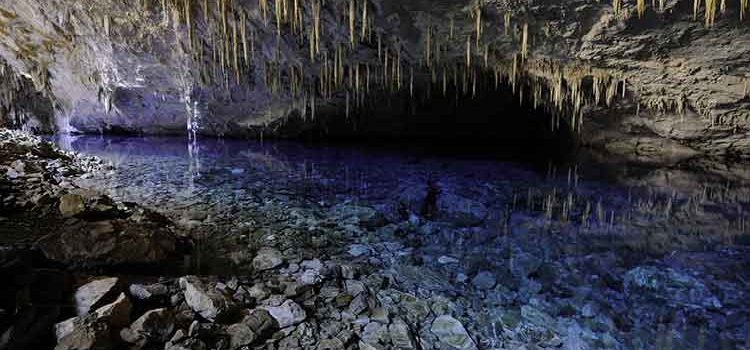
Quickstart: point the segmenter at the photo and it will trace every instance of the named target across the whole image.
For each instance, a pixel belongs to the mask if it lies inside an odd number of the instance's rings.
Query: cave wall
[[[705,23],[703,1],[695,14],[692,0],[645,2],[645,10],[641,15],[635,2],[625,2],[617,10],[612,3],[589,0],[562,1],[492,0],[389,1],[383,0],[280,1],[277,21],[276,2],[259,0],[83,0],[0,0],[0,55],[19,76],[29,77],[36,89],[52,97],[55,107],[55,122],[57,131],[161,133],[184,133],[186,129],[209,135],[258,135],[260,131],[271,135],[289,116],[304,116],[302,120],[326,113],[356,113],[365,83],[353,79],[355,67],[363,71],[356,76],[364,81],[364,68],[372,69],[373,91],[403,96],[414,92],[414,85],[441,85],[445,75],[457,77],[449,84],[471,86],[477,75],[499,76],[505,86],[512,85],[512,93],[535,99],[553,114],[565,114],[564,123],[578,132],[583,143],[623,154],[644,157],[673,150],[677,159],[702,154],[748,158],[750,154],[747,130],[750,113],[750,20],[740,21],[740,2],[728,0],[713,23]],[[320,4],[320,47],[310,56],[310,42],[315,43],[315,4]],[[421,93],[435,88],[415,88]]]
[[[54,129],[54,115],[52,99],[43,92],[37,91],[32,82],[27,78],[19,75],[0,58],[0,127],[23,130],[34,133],[51,133]]]

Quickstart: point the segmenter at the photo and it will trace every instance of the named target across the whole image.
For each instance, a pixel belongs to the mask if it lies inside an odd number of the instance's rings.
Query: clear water
[[[117,166],[112,174],[103,174],[85,182],[119,199],[137,201],[165,213],[188,227],[196,226],[218,255],[230,255],[239,248],[229,236],[246,234],[248,225],[268,228],[314,226],[327,219],[340,222],[342,208],[369,208],[385,219],[356,229],[362,231],[325,254],[346,254],[353,244],[365,243],[377,252],[373,266],[393,272],[399,287],[421,296],[443,295],[466,307],[465,314],[476,322],[468,327],[482,336],[488,349],[501,343],[497,324],[486,319],[511,319],[515,315],[532,325],[536,309],[556,319],[555,331],[565,339],[579,337],[604,348],[660,348],[702,343],[703,348],[747,349],[750,344],[750,285],[745,214],[750,192],[742,178],[683,168],[642,168],[603,166],[595,163],[538,159],[526,163],[496,157],[437,154],[418,149],[312,145],[279,141],[199,140],[193,143],[180,138],[84,137],[58,139],[61,146],[107,159]],[[205,258],[202,273],[223,272]],[[496,282],[487,282],[475,277],[488,271]]]

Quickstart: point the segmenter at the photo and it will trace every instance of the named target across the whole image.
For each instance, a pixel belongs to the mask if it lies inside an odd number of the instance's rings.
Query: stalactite
[[[693,0],[693,20],[697,20],[700,6],[700,0]]]
[[[637,0],[637,13],[639,18],[642,18],[646,11],[646,4],[645,0]]]
[[[268,0],[259,0],[259,7],[261,11],[262,17],[265,25],[267,25],[267,20],[268,4]]]
[[[189,46],[192,52],[193,50],[193,31],[191,15],[191,0],[185,0],[184,7],[188,37],[189,45]]]
[[[716,10],[717,5],[716,2],[718,0],[705,0],[705,7],[706,5],[705,14],[705,26],[707,27],[711,27],[715,24]]]
[[[744,20],[746,14],[750,8],[750,0],[740,0],[740,19],[741,21]]]
[[[722,15],[726,13],[726,0],[721,0],[720,8],[720,12]]]
[[[455,34],[455,21],[453,17],[450,18],[449,31],[449,38],[451,41],[454,40]]]
[[[246,14],[244,10],[241,13],[241,18],[240,23],[241,38],[243,49],[243,56],[245,64],[249,66],[250,64],[248,45],[247,32]]]
[[[108,38],[111,34],[111,18],[109,15],[105,15],[104,20],[104,28],[105,34]]]
[[[509,36],[511,24],[511,16],[512,16],[511,12],[506,12],[504,15],[504,33],[507,37],[508,34]]]
[[[356,38],[355,34],[356,30],[355,26],[356,16],[355,0],[350,0],[349,3],[349,24],[350,44],[353,49],[355,46],[355,42]]]
[[[321,7],[320,0],[313,0],[312,4],[313,16],[315,44],[315,51],[316,55],[320,55],[321,31]]]
[[[470,37],[467,36],[466,45],[466,62],[467,70],[471,65],[471,48]]]
[[[427,30],[427,34],[425,44],[425,65],[430,68],[432,61],[432,26],[428,26]]]
[[[281,40],[281,35],[282,15],[283,17],[282,8],[282,1],[280,0],[276,0],[274,1],[275,7],[275,13],[277,32],[277,40]]]
[[[622,0],[613,0],[613,9],[615,14],[617,15],[621,12]]]
[[[363,0],[362,11],[362,21],[361,38],[360,40],[364,42],[365,41],[367,37],[368,19],[368,5],[367,0]]]
[[[482,14],[482,10],[480,5],[477,5],[476,9],[475,10],[475,17],[476,24],[475,22],[476,28],[475,27],[476,35],[476,46],[479,47],[480,45],[482,34],[482,19],[481,21]]]
[[[208,0],[203,0],[202,3],[202,7],[204,23],[208,25],[209,23],[209,17],[210,17]]]
[[[528,58],[528,23],[524,23],[522,35],[522,59],[525,60]]]

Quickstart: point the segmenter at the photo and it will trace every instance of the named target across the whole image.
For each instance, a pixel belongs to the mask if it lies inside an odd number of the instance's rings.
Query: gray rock
[[[117,299],[112,303],[101,307],[94,312],[66,320],[55,325],[55,335],[57,339],[57,343],[56,350],[77,350],[100,349],[110,349],[113,345],[113,341],[110,336],[111,330],[120,328],[126,326],[129,322],[129,317],[131,306],[126,296],[122,292]]]
[[[252,265],[255,270],[262,271],[272,269],[282,265],[284,261],[280,252],[273,248],[264,247],[260,249],[257,253],[256,257],[252,261]]]
[[[438,263],[445,265],[448,264],[456,264],[460,262],[458,259],[448,256],[440,256],[438,259]]]
[[[486,290],[492,289],[497,283],[496,278],[494,274],[488,271],[480,271],[472,280],[472,284],[477,288],[481,289]]]
[[[108,323],[115,328],[122,328],[127,326],[130,322],[131,303],[124,293],[120,293],[117,299],[113,302],[107,305],[102,306],[95,311],[95,313],[99,318],[108,320]]]
[[[349,248],[349,254],[355,257],[365,256],[371,254],[371,250],[369,246],[362,244],[351,244]]]
[[[54,349],[57,350],[104,350],[112,349],[114,343],[111,337],[111,326],[106,322],[101,320],[94,314],[89,314],[64,321],[56,325],[55,330],[57,337],[57,344]]]
[[[409,328],[406,323],[399,319],[394,319],[393,323],[388,326],[388,332],[390,336],[391,342],[394,348],[399,349],[415,349],[415,343],[413,337]]]
[[[349,305],[348,312],[355,316],[356,316],[367,310],[368,306],[367,296],[362,292],[353,299]]]
[[[723,305],[702,282],[694,277],[671,268],[648,267],[637,267],[627,272],[624,278],[626,293],[630,298],[638,298],[646,296],[662,300],[672,305],[699,308],[720,309]]]
[[[242,323],[239,323],[228,326],[226,329],[226,332],[229,337],[230,341],[230,349],[237,349],[251,344],[258,339],[258,335],[246,324]]]
[[[77,194],[67,194],[60,197],[59,210],[61,214],[65,217],[71,217],[79,214],[85,211],[85,202],[83,197]]]
[[[252,288],[247,289],[248,296],[252,297],[253,298],[257,301],[265,299],[270,295],[270,291],[261,283],[256,283],[256,284],[251,287]]]
[[[181,342],[176,344],[172,344],[164,349],[166,350],[205,350],[209,349],[207,345],[202,341],[198,339],[188,338]]]
[[[307,316],[305,311],[297,304],[291,300],[286,300],[284,303],[277,307],[269,306],[263,307],[276,321],[280,328],[285,328],[299,323],[305,320]]]
[[[131,296],[139,300],[146,300],[150,299],[153,295],[146,287],[146,286],[138,284],[133,284],[128,287],[128,291]]]
[[[488,210],[486,206],[480,202],[450,193],[441,193],[438,197],[437,202],[438,218],[442,221],[448,222],[462,226],[474,226],[482,223],[488,215]]]
[[[430,329],[432,333],[436,335],[439,338],[440,342],[451,347],[451,348],[465,350],[476,350],[477,346],[464,327],[460,322],[451,316],[447,315],[443,315],[436,318],[433,322]]]
[[[130,327],[122,329],[120,333],[121,339],[126,342],[132,344],[136,347],[140,348],[152,343],[164,343],[169,340],[175,327],[173,313],[169,310],[165,308],[161,308],[148,311],[131,324]]]
[[[76,311],[79,316],[88,313],[91,309],[95,309],[101,306],[112,298],[118,294],[118,278],[115,277],[111,278],[100,278],[90,282],[78,288],[74,294],[74,302],[76,307]]]
[[[182,289],[186,302],[191,309],[207,320],[214,321],[223,314],[229,311],[236,305],[227,297],[213,288],[209,288],[195,276],[187,276],[179,279],[179,284]]]
[[[273,318],[267,310],[259,309],[255,309],[250,311],[248,315],[243,318],[242,323],[247,325],[256,334],[261,337],[265,337],[271,334],[275,330],[279,328],[279,326],[275,319]]]
[[[541,260],[537,257],[529,253],[516,251],[512,256],[510,262],[510,270],[513,275],[519,277],[527,277],[538,270],[541,265]]]

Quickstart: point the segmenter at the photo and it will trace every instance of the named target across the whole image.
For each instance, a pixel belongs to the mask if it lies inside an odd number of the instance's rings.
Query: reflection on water
[[[377,252],[373,265],[391,270],[400,287],[421,294],[449,296],[464,303],[478,333],[483,334],[488,348],[500,345],[503,336],[491,319],[504,320],[502,328],[529,335],[552,327],[556,333],[579,337],[602,348],[708,348],[748,348],[750,304],[750,267],[748,258],[747,214],[750,192],[740,170],[732,179],[719,171],[697,172],[681,167],[652,169],[596,166],[589,163],[535,161],[524,164],[481,157],[468,158],[409,150],[229,140],[201,140],[195,143],[177,138],[81,137],[58,143],[76,151],[100,156],[116,164],[115,174],[104,174],[91,184],[120,199],[135,200],[167,213],[185,227],[195,227],[215,252],[236,258],[242,248],[227,236],[252,236],[258,232],[304,228],[310,232],[343,231],[353,239],[338,250],[369,249]],[[357,216],[361,225],[347,227],[350,216]],[[312,239],[300,233],[300,243]]]

